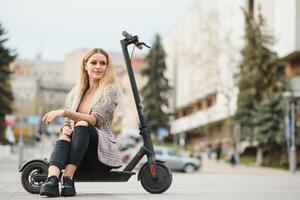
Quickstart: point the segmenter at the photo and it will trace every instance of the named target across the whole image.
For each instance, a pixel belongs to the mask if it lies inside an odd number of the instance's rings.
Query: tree
[[[0,106],[0,143],[3,143],[5,140],[5,128],[6,128],[4,119],[6,114],[11,114],[12,112],[12,107],[13,97],[11,89],[10,81],[9,76],[10,76],[9,63],[10,63],[16,58],[16,54],[11,50],[5,47],[5,42],[9,39],[5,38],[4,38],[6,33],[5,29],[3,27],[0,22]]]
[[[170,88],[168,80],[164,75],[165,70],[166,72],[165,56],[166,56],[161,43],[161,39],[159,35],[156,35],[154,43],[149,53],[146,58],[148,64],[147,68],[142,70],[142,75],[146,76],[148,80],[146,85],[142,88],[141,92],[143,99],[144,110],[146,118],[151,129],[157,136],[157,131],[159,127],[165,128],[169,128],[169,116],[167,112],[168,104],[168,99]]]
[[[284,65],[278,58],[277,54],[268,48],[273,44],[273,37],[263,32],[265,22],[261,14],[259,14],[257,22],[251,14],[244,11],[245,21],[245,45],[241,52],[242,54],[242,60],[240,66],[240,70],[238,86],[239,90],[237,110],[235,117],[235,121],[241,124],[242,128],[242,138],[258,142],[259,148],[265,150],[272,147],[272,145],[282,145],[284,138],[284,111],[282,93],[284,89]]]

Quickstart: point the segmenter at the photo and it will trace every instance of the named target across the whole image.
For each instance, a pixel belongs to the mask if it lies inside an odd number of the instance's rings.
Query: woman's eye
[[[91,62],[92,65],[96,65],[98,63],[94,62]]]
[[[100,65],[106,65],[106,64],[103,60],[102,62],[101,60]]]

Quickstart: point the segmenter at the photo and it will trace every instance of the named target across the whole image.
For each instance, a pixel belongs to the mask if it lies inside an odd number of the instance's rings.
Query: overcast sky
[[[139,37],[151,45],[155,33],[160,33],[163,37],[168,33],[177,22],[181,20],[185,13],[193,4],[195,0],[94,0],[0,0],[0,22],[8,32],[9,41],[7,43],[8,46],[17,50],[20,58],[33,59],[38,53],[42,53],[43,59],[50,60],[62,60],[67,52],[80,48],[84,48],[101,47],[110,51],[116,51],[121,52],[120,44],[121,32],[126,29],[129,33],[134,33],[139,35]]]

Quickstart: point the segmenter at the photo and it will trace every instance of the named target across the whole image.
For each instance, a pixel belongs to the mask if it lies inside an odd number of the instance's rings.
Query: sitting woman
[[[56,118],[60,116],[65,117],[64,123],[61,129],[61,134],[50,157],[49,164],[47,181],[41,186],[40,195],[45,195],[51,197],[59,196],[59,176],[62,169],[65,169],[62,179],[61,196],[75,196],[76,192],[74,183],[73,176],[77,168],[84,170],[96,170],[109,171],[113,168],[119,168],[122,164],[118,149],[113,136],[111,128],[114,110],[117,104],[117,96],[118,92],[117,87],[114,83],[115,82],[112,63],[108,54],[102,49],[93,49],[85,54],[81,63],[80,74],[80,78],[77,84],[68,95],[66,101],[65,110],[57,110],[51,111],[44,115],[43,121],[48,124]]]

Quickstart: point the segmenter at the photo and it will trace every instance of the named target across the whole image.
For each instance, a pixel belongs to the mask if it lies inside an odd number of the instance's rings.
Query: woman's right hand
[[[69,138],[72,133],[72,131],[71,127],[67,126],[64,126],[62,129],[62,134],[68,136]]]

